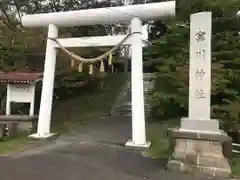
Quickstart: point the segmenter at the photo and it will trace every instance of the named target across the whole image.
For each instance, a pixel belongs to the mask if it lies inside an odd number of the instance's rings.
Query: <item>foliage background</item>
[[[239,81],[240,53],[239,49],[240,45],[239,41],[240,21],[235,15],[240,8],[240,0],[193,0],[186,2],[186,0],[177,0],[177,17],[163,21],[148,22],[149,40],[149,45],[144,48],[144,70],[153,72],[157,71],[156,86],[152,94],[154,106],[152,110],[153,117],[157,120],[165,120],[171,118],[180,118],[187,115],[188,103],[188,77],[189,45],[189,18],[191,13],[203,11],[212,11],[213,19],[212,54],[212,117],[220,120],[221,128],[225,130],[229,133],[238,133],[239,129],[240,107]],[[26,32],[14,31],[14,26],[19,26],[16,17],[20,17],[25,13],[32,14],[36,13],[66,11],[71,10],[93,8],[117,6],[123,5],[123,1],[119,0],[114,1],[108,0],[99,2],[94,0],[66,0],[62,3],[58,0],[49,0],[47,3],[42,0],[1,0],[0,5],[1,9],[7,12],[8,17],[11,21],[13,31],[10,31],[2,22],[0,30],[0,69],[5,71],[19,69],[26,66],[31,69],[43,70],[46,29],[33,29]],[[101,26],[93,26],[66,28],[62,28],[60,32],[60,36],[74,36],[107,35],[116,32],[122,32],[127,28],[127,24],[122,26],[115,25]],[[60,53],[58,59],[60,59],[57,64],[59,69],[64,69],[70,60]],[[100,53],[98,49],[92,49],[90,55],[93,56]],[[132,3],[136,4],[146,2],[141,0],[136,0]],[[147,3],[162,1],[160,0],[147,1]]]
[[[240,59],[240,44],[239,42],[240,20],[235,16],[240,6],[240,1],[236,0],[231,0],[227,1],[221,0],[193,0],[189,3],[183,0],[179,0],[177,6],[177,14],[176,18],[172,19],[167,22],[168,26],[168,32],[163,36],[155,40],[148,48],[146,52],[145,57],[152,59],[158,60],[157,69],[156,87],[153,93],[153,97],[154,107],[152,111],[153,117],[157,120],[165,120],[169,118],[180,118],[183,116],[187,116],[188,104],[188,82],[189,42],[189,18],[191,13],[206,11],[212,11],[213,20],[212,51],[212,91],[211,98],[212,110],[211,117],[219,119],[222,130],[223,129],[233,136],[235,141],[239,141],[238,130],[239,132],[240,104],[240,91],[239,87],[240,81],[239,71]]]

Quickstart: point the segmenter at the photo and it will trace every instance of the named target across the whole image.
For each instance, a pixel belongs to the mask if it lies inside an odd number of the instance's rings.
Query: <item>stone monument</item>
[[[226,177],[230,175],[231,171],[229,164],[228,159],[231,154],[231,139],[224,132],[219,129],[219,124],[218,120],[210,118],[211,112],[211,51],[212,17],[211,12],[199,12],[191,15],[190,19],[191,23],[190,28],[190,46],[189,91],[189,109],[188,118],[182,118],[180,128],[173,129],[169,130],[169,135],[171,140],[172,150],[173,152],[168,163],[168,168],[171,170],[198,172],[210,176],[222,176]]]

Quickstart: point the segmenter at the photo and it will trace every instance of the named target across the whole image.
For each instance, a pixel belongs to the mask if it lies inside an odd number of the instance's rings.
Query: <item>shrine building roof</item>
[[[44,73],[37,73],[21,72],[0,72],[0,83],[18,84],[30,84],[38,82],[38,81],[42,80],[43,74]]]

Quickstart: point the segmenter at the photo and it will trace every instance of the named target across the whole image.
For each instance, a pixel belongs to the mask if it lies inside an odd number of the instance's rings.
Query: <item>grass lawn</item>
[[[231,163],[232,175],[232,176],[236,178],[240,178],[240,154],[234,153],[232,157]],[[237,148],[238,151],[240,148]],[[235,147],[234,149],[236,149]]]
[[[233,176],[240,177],[240,154],[234,154],[233,157],[231,164],[232,166],[232,172]]]
[[[173,119],[175,120],[169,120],[158,122],[154,122],[148,123],[147,128],[147,133],[148,139],[151,143],[151,147],[146,151],[145,150],[144,154],[149,157],[156,158],[164,160],[168,159],[169,155],[169,143],[167,135],[167,132],[168,128],[176,127],[180,122],[180,120],[179,120]]]
[[[66,133],[72,129],[75,128],[92,120],[96,120],[102,116],[107,115],[110,111],[113,104],[122,87],[126,81],[128,76],[125,74],[120,73],[116,74],[108,74],[102,81],[104,85],[104,88],[100,89],[98,83],[94,82],[88,87],[83,90],[79,89],[79,93],[75,95],[70,98],[66,98],[62,100],[59,100],[53,110],[52,124],[51,127],[52,127],[51,131],[54,132]],[[24,134],[14,139],[7,138],[3,139],[0,143],[0,154],[9,153],[9,152],[21,150],[25,148],[30,144],[34,143],[35,141],[27,139],[27,134]]]

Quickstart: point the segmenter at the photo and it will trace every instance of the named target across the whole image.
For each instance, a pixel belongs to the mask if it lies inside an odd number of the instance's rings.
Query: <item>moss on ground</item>
[[[233,154],[233,157],[231,162],[232,176],[234,177],[238,177],[239,179],[240,175],[240,154]]]
[[[176,119],[172,120],[168,120],[159,122],[152,122],[147,124],[147,133],[148,139],[151,143],[151,147],[147,150],[144,152],[146,156],[153,157],[151,158],[156,158],[164,160],[168,159],[169,155],[170,155],[169,148],[169,141],[167,136],[167,132],[168,128],[177,127],[175,126],[179,125],[180,120],[174,120]]]

